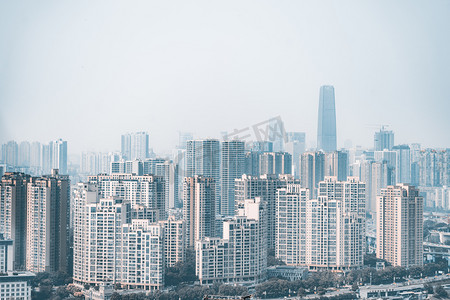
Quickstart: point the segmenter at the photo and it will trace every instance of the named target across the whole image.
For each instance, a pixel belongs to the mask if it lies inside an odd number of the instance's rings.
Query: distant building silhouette
[[[374,150],[377,151],[383,151],[384,149],[391,150],[394,145],[394,135],[393,131],[389,131],[385,130],[384,125],[380,131],[375,133],[374,138]]]
[[[336,125],[335,99],[334,86],[322,86],[320,89],[319,108],[318,123],[317,146],[317,150],[322,150],[326,152],[331,152],[337,150]]]

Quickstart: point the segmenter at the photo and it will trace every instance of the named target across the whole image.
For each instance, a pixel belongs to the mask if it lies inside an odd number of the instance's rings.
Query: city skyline
[[[376,299],[383,297],[409,299],[448,299],[450,295],[450,237],[450,103],[446,89],[450,84],[450,1],[389,0],[369,1],[346,0],[226,1],[100,1],[45,1],[20,0],[0,3],[0,299],[90,299],[228,300],[273,299]]]
[[[450,6],[446,1],[431,6],[417,1],[364,3],[350,1],[335,5],[331,2],[316,3],[312,2],[290,3],[275,8],[269,3],[240,3],[189,5],[180,2],[178,8],[165,4],[137,3],[133,8],[119,3],[104,7],[80,2],[69,4],[38,4],[30,2],[25,7],[15,3],[1,3],[0,18],[5,25],[0,30],[2,43],[0,76],[4,85],[0,92],[0,144],[11,140],[46,141],[61,138],[68,141],[70,154],[86,151],[110,151],[120,149],[120,136],[128,132],[147,131],[150,137],[149,145],[157,152],[169,152],[177,143],[178,131],[194,132],[197,138],[220,137],[220,132],[241,128],[280,115],[287,131],[306,132],[306,144],[315,146],[316,140],[319,87],[326,84],[333,85],[336,91],[337,131],[338,148],[344,146],[346,140],[351,139],[354,145],[371,146],[374,132],[383,124],[389,124],[398,144],[419,143],[426,147],[449,147],[450,141],[445,129],[450,125],[444,111],[450,110],[445,87],[449,82],[450,59],[446,54],[450,49],[450,41],[444,33],[450,22],[447,17]],[[103,17],[96,13],[97,9],[106,10]],[[253,111],[254,103],[258,105],[258,114]]]

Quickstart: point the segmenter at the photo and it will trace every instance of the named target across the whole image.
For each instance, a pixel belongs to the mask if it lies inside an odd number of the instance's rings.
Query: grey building
[[[123,157],[128,160],[132,160],[139,159],[143,160],[149,157],[149,136],[147,132],[137,132],[133,133],[128,133],[121,136],[121,152]]]
[[[374,150],[377,151],[382,151],[386,149],[391,151],[394,145],[394,135],[393,131],[389,131],[385,130],[383,125],[383,127],[379,130],[381,131],[375,133],[374,138]]]
[[[322,150],[326,152],[337,151],[336,124],[335,98],[334,87],[325,85],[320,88],[319,108],[318,121],[317,148],[318,150]]]
[[[211,178],[214,180],[216,213],[217,215],[220,211],[221,204],[220,199],[220,145],[219,141],[215,139],[205,139],[203,140],[191,140],[187,142],[186,159],[186,168],[185,177],[191,177],[198,175]]]
[[[222,158],[221,163],[221,193],[222,191],[221,201],[220,214],[228,216],[233,216],[235,211],[235,199],[234,195],[235,179],[241,177],[244,172],[245,163],[244,162],[245,158],[244,154],[245,148],[245,144],[243,141],[234,140],[230,141],[226,141],[222,142],[222,149],[221,153]]]
[[[23,270],[25,267],[26,243],[27,227],[27,185],[31,180],[31,176],[23,173],[18,173],[6,173],[2,178],[0,185],[0,231],[4,236],[6,238],[14,240],[14,252],[12,256],[14,259],[14,269],[19,270]]]

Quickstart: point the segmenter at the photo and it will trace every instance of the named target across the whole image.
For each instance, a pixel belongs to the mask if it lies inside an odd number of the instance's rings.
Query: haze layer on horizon
[[[316,137],[319,88],[325,84],[334,85],[336,94],[338,148],[349,138],[355,145],[372,146],[374,132],[383,123],[395,132],[396,143],[418,143],[431,147],[450,147],[450,117],[450,101],[447,91],[450,83],[450,1],[196,1],[192,2],[176,1],[3,1],[0,6],[0,144],[9,140],[46,142],[60,138],[67,139],[71,153],[87,150],[107,151],[120,149],[120,135],[127,132],[146,131],[150,134],[150,145],[157,151],[170,151],[178,142],[178,131],[191,131],[198,137],[220,137],[220,132],[243,128],[280,115],[287,131],[305,131],[309,146],[315,144]]]

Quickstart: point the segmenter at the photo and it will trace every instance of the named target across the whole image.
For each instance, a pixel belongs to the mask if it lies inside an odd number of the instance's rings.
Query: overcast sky
[[[325,84],[334,85],[336,97],[338,147],[350,138],[354,145],[372,146],[377,124],[388,124],[395,133],[396,143],[418,143],[431,147],[450,147],[450,1],[157,1],[135,1],[1,1],[0,6],[0,144],[12,139],[46,142],[59,138],[67,139],[70,153],[86,150],[106,151],[120,149],[120,135],[125,132],[149,131],[151,145],[157,151],[167,151],[176,145],[179,131],[193,131],[196,137],[219,137],[220,132],[243,128],[276,116],[281,116],[288,131],[305,131],[309,144],[315,144],[316,139],[319,87]]]

